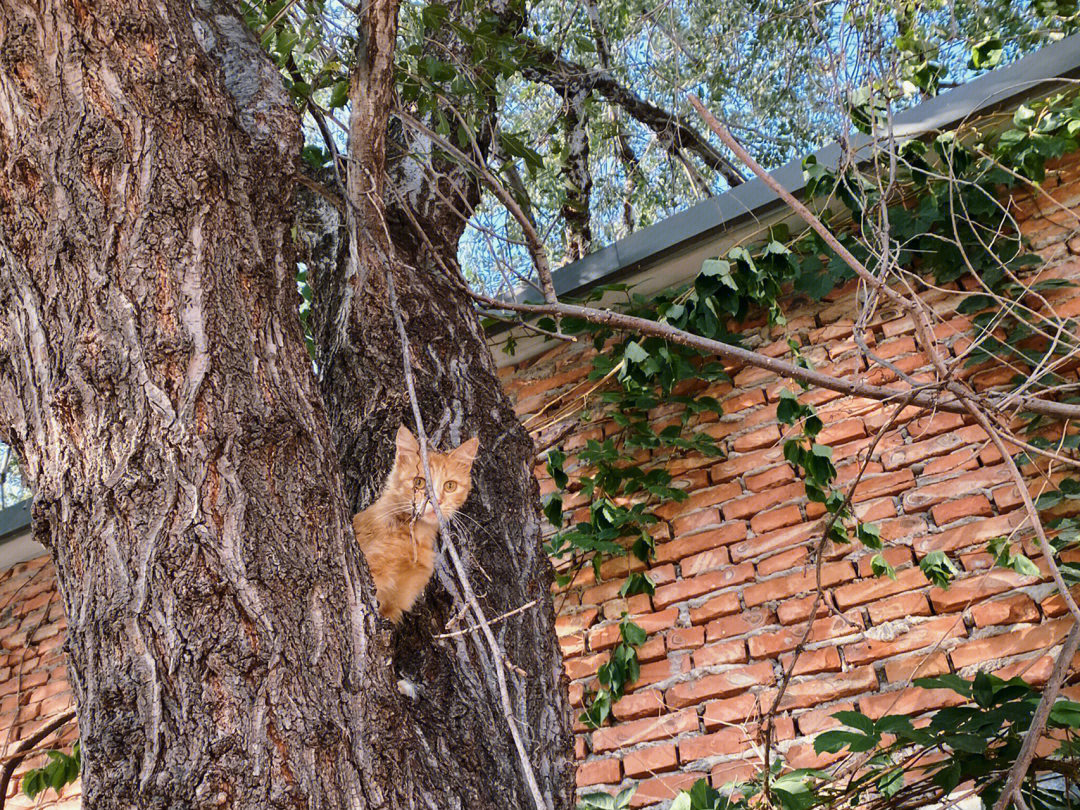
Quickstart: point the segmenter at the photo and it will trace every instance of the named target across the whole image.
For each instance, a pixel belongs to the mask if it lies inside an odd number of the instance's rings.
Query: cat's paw
[[[418,699],[420,690],[417,684],[405,678],[402,678],[397,681],[398,692],[414,701]]]

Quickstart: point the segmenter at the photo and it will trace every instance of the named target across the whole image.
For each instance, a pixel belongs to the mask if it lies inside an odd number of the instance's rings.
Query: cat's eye
[[[422,477],[416,477],[414,480],[414,489],[418,490],[422,489],[425,485],[425,479]]]
[[[457,481],[447,481],[445,484],[445,490],[448,492],[454,491],[457,487]]]

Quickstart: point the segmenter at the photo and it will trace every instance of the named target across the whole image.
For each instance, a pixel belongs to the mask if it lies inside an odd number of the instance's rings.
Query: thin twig
[[[521,613],[537,604],[537,600],[534,599],[512,610],[495,617],[488,621],[488,625],[493,625],[505,619]],[[481,625],[475,625],[465,628],[431,636],[436,639],[443,639],[458,636],[481,629]]]

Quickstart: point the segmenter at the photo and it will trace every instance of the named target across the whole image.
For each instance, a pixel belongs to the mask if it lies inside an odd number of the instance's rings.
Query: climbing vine
[[[838,174],[810,158],[803,163],[808,190],[843,245],[874,273],[887,261],[936,286],[978,280],[956,310],[973,324],[964,369],[992,363],[1015,369],[1015,382],[1037,392],[1063,387],[1059,401],[1080,402],[1060,363],[1080,347],[1078,323],[1038,311],[1039,296],[1071,282],[1036,276],[1042,260],[1027,249],[1014,220],[998,200],[1019,186],[1039,187],[1050,160],[1080,149],[1080,95],[1072,91],[1020,106],[1004,128],[992,120],[984,133],[973,127],[899,145],[897,179],[886,189],[879,182],[887,156]],[[565,586],[581,564],[590,563],[598,580],[604,559],[631,553],[647,565],[654,547],[647,529],[656,519],[649,509],[686,496],[673,486],[663,467],[681,453],[722,452],[701,428],[703,413],[719,419],[723,410],[715,398],[686,394],[727,378],[722,367],[694,350],[656,338],[617,338],[610,328],[563,317],[563,333],[591,335],[596,350],[591,378],[612,383],[596,400],[620,431],[602,441],[590,440],[577,455],[577,467],[567,473],[565,452],[552,450],[548,467],[557,488],[544,509],[556,530],[547,550],[567,571],[558,583]],[[994,802],[1039,700],[1039,692],[1023,682],[979,674],[972,682],[953,676],[915,681],[922,688],[952,689],[978,707],[941,710],[926,729],[914,729],[907,717],[868,718],[854,711],[836,717],[854,731],[825,732],[816,739],[817,752],[868,752],[863,770],[840,788],[825,771],[785,769],[775,760],[769,771],[722,794],[702,780],[673,804],[680,810],[752,807],[763,795],[782,808],[859,805],[871,796],[881,800],[928,790],[926,781],[904,782],[913,761],[932,749],[949,754],[943,765],[923,768],[937,797],[974,778],[988,806]],[[812,230],[794,235],[779,225],[757,246],[740,245],[705,263],[691,284],[645,298],[622,285],[592,291],[592,300],[612,291],[626,292],[625,312],[736,345],[744,340],[739,326],[757,317],[772,327],[785,325],[784,302],[797,295],[819,300],[854,275],[846,263]],[[783,456],[803,482],[808,499],[826,508],[826,539],[840,545],[856,541],[872,551],[872,573],[895,578],[876,525],[856,520],[848,495],[837,488],[830,447],[816,441],[823,421],[795,390],[784,389],[777,400],[777,421],[788,427]],[[1080,518],[1048,512],[1066,501],[1080,501],[1080,480],[1059,477],[1038,499],[1058,565],[1069,584],[1080,581],[1080,563],[1060,556],[1080,545]],[[636,670],[636,646],[623,640],[608,663],[621,677],[600,676],[603,690],[587,696],[582,721],[593,727],[603,724]],[[1017,463],[1031,463],[1037,450],[1076,451],[1080,436],[1033,414],[1025,414],[1022,429],[1032,450],[1017,453]],[[1053,756],[1038,760],[1024,789],[1032,807],[1068,807],[1073,788],[1045,782],[1046,773],[1063,775]],[[1080,726],[1080,704],[1062,700],[1053,705],[1049,727],[1066,735],[1056,757],[1077,754],[1073,737]],[[1029,577],[1041,571],[1009,538],[998,537],[986,545],[995,564]],[[932,550],[919,560],[921,570],[932,584],[946,589],[959,570],[946,553]],[[565,528],[561,503],[571,488],[591,499],[588,522]],[[680,418],[657,433],[649,426],[648,411],[661,403],[681,406]],[[626,807],[630,793],[598,794],[584,797],[581,808]],[[652,592],[647,573],[635,573],[625,580],[624,593]],[[884,229],[895,255],[885,256],[869,247]],[[639,449],[660,451],[652,467],[644,468],[633,455]],[[799,365],[809,365],[793,338],[788,345]],[[554,320],[540,320],[539,327],[554,330]],[[625,614],[620,627],[633,625]]]

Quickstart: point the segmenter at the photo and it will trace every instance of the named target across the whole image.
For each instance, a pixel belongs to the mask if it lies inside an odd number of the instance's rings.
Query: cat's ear
[[[404,424],[399,429],[396,438],[396,447],[398,455],[408,453],[415,454],[419,454],[419,448],[418,441],[410,430]]]
[[[473,437],[462,444],[450,454],[455,462],[467,467],[471,467],[477,453],[479,444],[478,437]]]

